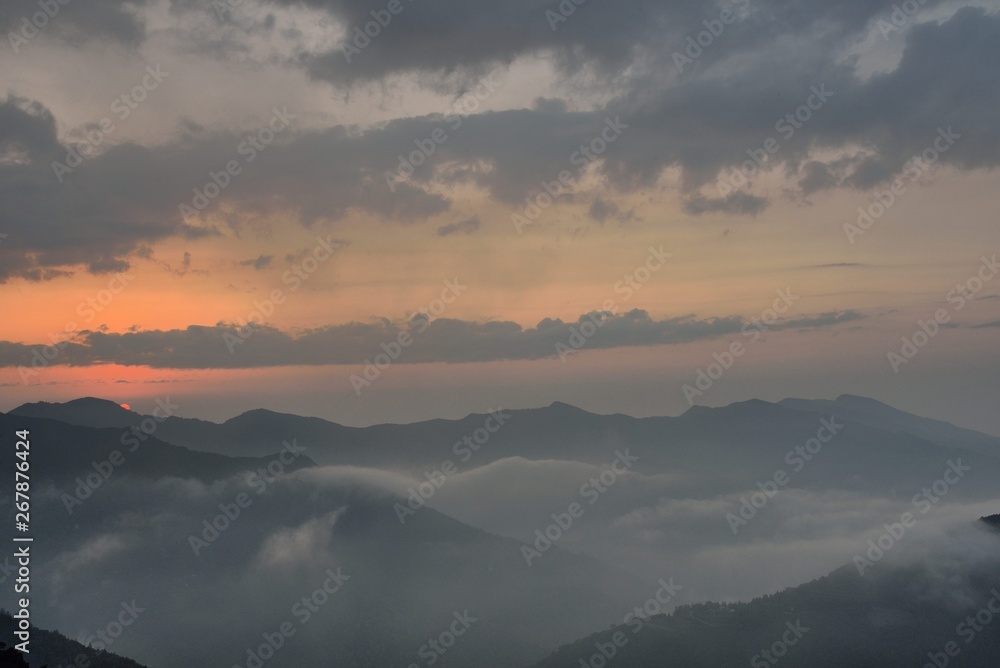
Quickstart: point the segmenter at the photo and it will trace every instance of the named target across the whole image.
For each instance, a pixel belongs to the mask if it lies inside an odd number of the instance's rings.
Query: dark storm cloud
[[[43,106],[9,96],[0,106],[0,146],[6,159],[0,163],[0,198],[5,203],[0,212],[0,225],[9,236],[0,248],[0,283],[16,275],[31,280],[42,280],[65,274],[65,268],[82,264],[93,273],[120,271],[129,267],[124,258],[144,241],[152,241],[176,234],[195,233],[180,221],[164,216],[150,183],[140,183],[137,175],[127,176],[120,165],[101,174],[82,168],[75,182],[59,184],[50,166],[51,161],[64,159],[63,149],[56,140],[54,120]]]
[[[869,187],[896,173],[907,160],[933,147],[938,128],[950,128],[961,136],[940,159],[961,168],[996,167],[1000,158],[1000,126],[997,115],[989,111],[1000,105],[1000,74],[979,64],[1000,59],[1000,15],[969,7],[960,10],[948,22],[917,25],[908,36],[903,57],[897,69],[889,73],[876,75],[855,92],[848,91],[858,106],[839,114],[831,128],[822,128],[825,143],[832,145],[838,140],[837,131],[853,132],[857,139],[877,148],[878,154],[860,165],[846,180],[849,185]]]
[[[682,202],[688,213],[759,214],[768,205],[766,196],[738,183],[729,193],[716,187],[772,138],[778,145],[764,165],[799,182],[804,195],[828,187],[872,188],[899,173],[909,159],[933,148],[943,132],[953,139],[936,161],[966,170],[1000,165],[1000,70],[982,64],[1000,61],[1000,16],[967,6],[943,22],[912,26],[897,68],[862,80],[852,61],[835,55],[854,41],[873,16],[883,17],[878,3],[843,2],[821,7],[796,2],[756,4],[695,62],[700,70],[679,76],[671,72],[671,51],[684,43],[651,39],[649,31],[663,7],[638,3],[632,11],[601,3],[581,5],[568,22],[551,31],[544,18],[546,3],[511,4],[406,5],[397,28],[405,44],[394,44],[390,29],[357,58],[382,73],[396,67],[432,69],[440,58],[474,65],[539,44],[580,43],[579,56],[617,63],[626,26],[637,26],[628,43],[660,45],[655,66],[620,80],[625,92],[597,111],[573,111],[561,103],[465,116],[426,116],[399,119],[366,129],[342,126],[310,131],[296,129],[295,120],[251,163],[238,147],[261,128],[210,131],[191,125],[169,142],[151,147],[128,144],[96,149],[69,172],[54,173],[53,161],[69,164],[69,146],[59,145],[54,117],[41,104],[10,96],[0,106],[0,229],[9,236],[0,247],[0,279],[46,280],[84,269],[94,273],[121,271],[150,244],[171,237],[216,234],[201,221],[180,215],[180,204],[197,205],[196,195],[233,159],[242,169],[204,209],[208,214],[227,204],[223,223],[239,226],[242,212],[291,214],[307,225],[339,221],[354,208],[386,221],[413,222],[445,212],[452,204],[438,185],[469,182],[519,214],[526,200],[567,171],[571,182],[586,172],[581,149],[602,146],[590,166],[620,193],[653,186],[666,169],[679,168]],[[817,89],[829,94],[801,127],[776,125],[816,96]],[[671,31],[698,27],[707,7],[672,8],[679,21]],[[368,4],[312,2],[348,19],[367,16]],[[542,30],[516,28],[494,19],[534,12]],[[417,155],[436,129],[448,135],[431,156]],[[598,222],[614,212],[595,203],[591,213]],[[621,129],[613,142],[600,139],[610,123]],[[741,58],[721,66],[729,53],[739,53]],[[793,39],[796,27],[807,31]]]
[[[703,319],[687,316],[654,320],[645,311],[637,309],[617,315],[595,313],[583,315],[575,323],[548,318],[527,329],[511,321],[477,322],[443,318],[431,321],[415,319],[407,323],[395,323],[385,319],[328,326],[293,334],[260,324],[243,340],[236,325],[190,326],[184,329],[123,332],[85,331],[66,344],[51,363],[78,366],[109,363],[167,368],[248,368],[289,365],[355,364],[382,352],[382,344],[391,345],[405,332],[412,339],[399,359],[399,363],[451,362],[475,362],[555,357],[558,346],[589,349],[676,344],[739,334],[748,322],[738,316]],[[772,330],[804,329],[831,326],[867,317],[855,311],[843,311],[780,321],[766,328]],[[0,341],[0,366],[31,366],[34,354],[46,347]],[[594,329],[595,321],[603,322],[589,337],[580,335]]]
[[[832,57],[841,44],[803,51],[801,42],[760,48],[726,68],[707,70],[704,76],[644,78],[604,108],[593,112],[568,111],[556,106],[482,114],[463,120],[463,125],[409,181],[425,183],[437,176],[432,166],[454,162],[467,165],[488,164],[490,169],[452,170],[449,176],[482,185],[499,201],[515,205],[566,170],[576,179],[580,174],[579,150],[597,140],[607,119],[627,126],[613,143],[607,143],[596,162],[600,174],[622,191],[653,186],[666,168],[680,168],[682,193],[688,213],[721,212],[754,216],[767,206],[767,198],[737,183],[731,175],[772,139],[776,144],[763,166],[799,181],[804,195],[828,187],[870,188],[900,173],[910,159],[931,150],[936,163],[967,169],[1000,165],[1000,120],[994,112],[1000,104],[1000,72],[980,64],[1000,60],[1000,16],[967,7],[943,23],[920,24],[907,35],[901,61],[894,70],[862,80],[852,61]],[[421,134],[419,118],[390,123],[383,132],[396,134],[406,150]],[[820,161],[818,152],[837,154]],[[728,181],[729,190],[716,186]]]
[[[245,212],[291,211],[305,224],[342,218],[353,206],[385,219],[410,221],[438,213],[449,207],[447,201],[404,182],[390,192],[377,167],[390,166],[397,143],[380,145],[381,133],[355,137],[342,127],[275,141],[258,151],[247,143],[247,135],[191,131],[167,144],[151,148],[123,143],[93,157],[85,157],[90,146],[61,146],[55,138],[54,120],[44,106],[9,97],[0,107],[0,198],[0,227],[8,236],[0,247],[0,283],[15,277],[38,281],[73,272],[80,265],[93,274],[127,270],[131,258],[148,255],[147,244],[174,236],[193,238],[218,233],[198,223],[198,211],[212,212],[222,200]],[[224,172],[232,160],[241,171],[230,177]],[[215,187],[216,197],[197,199]]]
[[[0,105],[0,157],[4,162],[34,155],[54,155],[60,147],[56,138],[55,117],[42,104],[9,94]]]
[[[21,54],[38,33],[44,33],[74,45],[89,41],[113,41],[133,46],[137,45],[145,39],[145,26],[140,13],[133,8],[147,6],[146,0],[88,0],[84,2],[68,2],[61,0],[46,3],[48,11],[36,0],[8,0],[0,5],[0,29],[12,48],[17,45],[15,52]],[[21,42],[18,37],[26,39],[28,44]]]
[[[763,49],[747,55],[731,67],[655,90],[629,93],[615,108],[633,127],[605,157],[604,171],[621,185],[651,184],[668,165],[682,167],[681,189],[688,194],[688,211],[719,210],[726,204],[712,200],[730,193],[715,186],[720,175],[738,190],[741,185],[731,172],[762,150],[768,137],[778,142],[764,167],[784,167],[785,173],[800,180],[804,193],[835,185],[867,189],[898,173],[909,159],[934,146],[940,128],[961,135],[937,160],[964,169],[996,165],[1000,159],[1000,120],[993,111],[1000,102],[1000,73],[980,65],[1000,58],[1000,16],[965,7],[946,22],[918,25],[908,34],[901,61],[894,70],[863,80],[858,77],[852,60],[836,61],[827,50],[803,51],[800,44]],[[777,124],[810,100],[816,109],[803,111],[809,118],[798,126]],[[814,156],[818,150],[847,152],[826,164]],[[821,103],[815,91],[824,90],[831,94]],[[751,206],[743,212],[752,214],[758,207]],[[707,194],[697,193],[705,185]]]
[[[605,73],[620,72],[651,54],[662,55],[684,48],[686,37],[705,29],[703,22],[718,19],[724,9],[735,11],[741,20],[726,27],[725,39],[719,39],[705,58],[710,61],[772,42],[778,37],[817,30],[841,38],[864,27],[872,17],[890,14],[892,2],[853,0],[835,3],[814,3],[801,0],[738,0],[707,4],[684,2],[680,0],[570,3],[557,0],[516,0],[504,3],[447,1],[431,3],[401,1],[402,10],[391,18],[368,45],[355,31],[374,19],[370,12],[382,10],[387,3],[375,4],[358,0],[273,0],[273,5],[304,6],[325,10],[347,28],[344,42],[330,45],[328,50],[310,54],[305,62],[312,76],[339,84],[378,78],[401,72],[453,73],[463,70],[479,70],[529,54],[550,53],[564,71],[575,71],[589,65]],[[358,52],[343,50],[349,46],[358,47]]]
[[[305,62],[310,75],[339,85],[379,78],[397,72],[419,72],[446,73],[483,71],[499,63],[508,63],[520,55],[550,50],[556,51],[566,67],[579,67],[590,61],[614,68],[624,67],[632,58],[636,45],[657,36],[656,25],[666,16],[656,3],[637,2],[628,7],[596,2],[579,7],[570,20],[552,29],[545,15],[546,9],[557,9],[557,3],[534,0],[515,0],[503,3],[454,1],[427,3],[402,1],[402,11],[394,15],[378,36],[356,53],[345,54],[343,46],[355,46],[355,26],[362,28],[373,18],[370,12],[385,9],[385,3],[375,5],[359,0],[276,0],[275,5],[305,5],[327,11],[347,28],[344,43],[330,45],[329,50],[310,54]],[[695,16],[694,8],[683,8],[673,14]],[[366,44],[362,38],[356,44]]]

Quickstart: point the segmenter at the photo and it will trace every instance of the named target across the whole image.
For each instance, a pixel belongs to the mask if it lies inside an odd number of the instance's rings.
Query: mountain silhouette
[[[30,653],[25,654],[13,648],[17,641],[13,635],[18,623],[8,611],[0,609],[0,666],[6,667],[54,668],[86,666],[90,668],[146,668],[145,666],[120,655],[104,650],[93,649],[66,637],[57,631],[48,630],[32,626],[30,644]],[[2,648],[5,642],[11,647]]]
[[[926,563],[888,566],[860,575],[855,566],[845,566],[819,579],[744,603],[699,603],[678,606],[672,613],[631,618],[627,624],[616,625],[558,649],[533,668],[574,668],[595,665],[635,668],[705,668],[782,665],[791,668],[906,668],[925,665],[985,667],[1000,665],[1000,626],[982,621],[993,614],[981,612],[1000,606],[1000,534],[994,534],[982,546],[993,555],[964,562],[953,553],[943,568]]]

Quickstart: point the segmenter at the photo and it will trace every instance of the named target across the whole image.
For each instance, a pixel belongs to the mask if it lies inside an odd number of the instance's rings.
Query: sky
[[[716,406],[753,398],[871,396],[903,409],[1000,435],[996,402],[1000,365],[1000,227],[996,224],[1000,126],[1000,3],[845,0],[817,4],[794,0],[511,2],[300,0],[95,0],[85,3],[10,1],[0,11],[0,256],[0,407],[97,395],[147,411],[168,396],[183,416],[223,420],[257,406],[356,425],[410,421],[564,401],[602,414],[677,415],[693,404]]]

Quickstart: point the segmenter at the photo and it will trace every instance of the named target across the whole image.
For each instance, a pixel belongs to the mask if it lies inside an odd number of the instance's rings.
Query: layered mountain
[[[199,451],[165,442],[156,435],[148,435],[137,427],[77,427],[71,423],[50,419],[0,414],[0,433],[12,435],[17,431],[28,430],[34,447],[29,450],[35,479],[68,485],[78,476],[86,477],[95,474],[107,479],[109,470],[117,471],[119,475],[155,479],[171,476],[190,478],[205,482],[222,479],[244,471],[254,471],[269,464],[283,450],[280,442],[269,455],[234,457]],[[306,455],[299,452],[293,460],[286,456],[288,470],[295,470],[316,464]]]
[[[674,636],[691,634],[691,627],[720,628],[747,641],[727,655],[722,637],[696,636],[711,652],[677,651],[696,665],[745,665],[753,655],[740,654],[792,619],[765,614],[760,625],[747,621],[765,610],[705,605],[703,600],[745,601],[812,580],[849,561],[908,511],[917,519],[874,572],[853,585],[842,572],[829,576],[894,621],[912,600],[888,607],[870,587],[899,568],[920,583],[922,568],[941,569],[922,558],[962,517],[991,515],[1000,499],[1000,439],[904,413],[873,400],[847,396],[831,401],[743,402],[720,408],[695,407],[678,417],[638,419],[622,415],[596,415],[565,404],[409,424],[354,428],[314,419],[256,409],[220,424],[159,414],[142,415],[101,399],[84,399],[64,404],[27,404],[0,417],[0,433],[31,432],[32,522],[39,554],[32,568],[38,622],[81,641],[115,618],[123,604],[144,610],[113,649],[152,666],[255,665],[261,653],[273,652],[272,665],[518,666],[541,660],[562,644],[614,625],[673,576],[683,589],[663,607],[702,606],[644,624],[643,639],[660,623]],[[0,502],[13,503],[12,480],[0,480]],[[832,608],[816,617],[856,614],[858,609]],[[571,650],[550,660],[592,659]],[[3,590],[0,605],[11,607],[11,591]],[[673,650],[653,642],[649,655]],[[931,637],[929,629],[907,626],[908,631]],[[852,664],[858,655],[829,653]]]
[[[678,606],[671,614],[630,616],[629,621],[562,647],[533,668],[575,668],[600,665],[609,668],[732,668],[749,665],[758,668],[780,665],[794,668],[908,668],[922,665],[979,668],[1000,665],[1000,624],[996,618],[1000,609],[1000,531],[956,527],[949,537],[961,547],[941,545],[918,560],[861,573],[850,564],[813,581],[743,603],[701,603]]]
[[[355,429],[320,419],[260,410],[246,412],[221,424],[172,416],[157,421],[156,437],[177,445],[232,456],[266,456],[293,439],[318,464],[358,466],[419,472],[450,460],[464,470],[515,457],[536,461],[555,459],[602,465],[625,447],[639,458],[635,470],[651,473],[682,472],[710,494],[739,488],[747,482],[771,477],[777,468],[802,467],[790,486],[861,489],[886,493],[920,484],[938,471],[949,456],[966,456],[978,470],[1000,473],[1000,439],[900,411],[872,399],[843,395],[832,401],[787,399],[778,404],[754,400],[719,408],[694,407],[679,417],[634,418],[622,415],[596,415],[559,402],[541,409],[499,410],[494,414],[472,414],[458,420],[434,420],[402,425],[387,424]],[[12,410],[11,415],[38,416],[86,426],[134,428],[151,419],[104,400],[84,399],[63,404],[29,403]],[[819,453],[801,454],[801,449],[818,436],[833,436],[823,443],[822,466],[804,465]],[[966,495],[990,482],[963,485]],[[904,457],[908,466],[896,465]]]
[[[30,447],[33,620],[81,641],[114,624],[124,606],[140,612],[112,648],[152,666],[253,665],[262,644],[280,645],[280,660],[271,665],[407,665],[433,657],[438,666],[521,666],[604,621],[642,586],[634,578],[593,558],[552,547],[535,563],[525,561],[521,542],[481,531],[424,506],[401,516],[405,501],[367,480],[319,469],[303,458],[284,465],[280,454],[262,458],[234,457],[185,449],[148,436],[133,453],[122,446],[123,428],[81,427],[50,419],[0,414],[0,434],[28,430]],[[0,502],[13,511],[13,479],[0,481]],[[2,588],[0,606],[13,609],[16,602],[12,587]],[[0,567],[9,578],[18,566],[10,556]]]

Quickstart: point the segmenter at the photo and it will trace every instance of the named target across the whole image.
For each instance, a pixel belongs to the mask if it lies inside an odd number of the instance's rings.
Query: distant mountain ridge
[[[832,400],[785,399],[775,403],[754,399],[715,408],[696,405],[677,417],[635,418],[621,414],[600,415],[557,401],[543,408],[503,410],[527,427],[514,427],[522,444],[549,440],[546,456],[558,456],[558,443],[572,438],[578,446],[592,443],[603,435],[654,429],[686,433],[716,421],[750,421],[761,423],[794,415],[836,416],[878,430],[907,434],[926,441],[1000,456],[1000,438],[901,411],[874,399],[844,394]],[[231,455],[265,455],[278,450],[283,439],[295,436],[316,448],[317,463],[383,464],[376,449],[379,444],[408,441],[410,452],[394,447],[393,458],[410,456],[417,465],[424,446],[449,445],[483,425],[489,414],[473,413],[461,419],[435,419],[405,424],[380,424],[367,427],[349,427],[317,417],[307,417],[254,408],[221,423],[171,415],[158,424],[157,437],[179,446]],[[139,426],[147,416],[128,410],[111,401],[94,398],[82,398],[63,403],[31,402],[11,410],[8,414],[48,418],[82,426],[127,428]],[[532,456],[530,448],[517,452],[506,452],[504,456]],[[506,427],[496,437],[501,440],[513,440],[504,435],[513,429]],[[588,453],[578,447],[570,451],[575,456]],[[598,448],[602,458],[607,448]]]
[[[509,458],[576,461],[602,467],[623,447],[639,457],[635,470],[643,473],[676,472],[700,487],[720,493],[737,489],[748,479],[769,479],[778,467],[789,467],[788,453],[815,437],[825,419],[844,425],[823,453],[823,467],[806,467],[792,484],[827,488],[865,488],[885,494],[894,488],[919,487],[938,476],[947,458],[962,453],[976,464],[978,482],[962,484],[959,495],[987,489],[991,470],[1000,476],[1000,439],[906,413],[872,399],[843,394],[834,401],[790,399],[775,403],[754,399],[716,408],[694,407],[677,417],[636,418],[620,414],[597,415],[558,401],[544,408],[501,410],[496,415],[474,414],[455,420],[437,419],[413,423],[349,427],[314,417],[304,417],[257,408],[220,423],[170,416],[158,423],[154,438],[190,449],[239,457],[265,457],[280,450],[283,442],[295,440],[315,464],[403,470],[419,476],[449,460],[464,471]],[[29,403],[10,411],[9,416],[29,415],[76,424],[130,426],[154,420],[104,400],[88,398],[62,404]],[[461,444],[476,434],[487,439],[474,452]],[[901,455],[910,463],[904,471],[895,465]]]
[[[66,484],[76,476],[86,476],[95,472],[94,463],[106,468],[105,463],[122,470],[124,475],[151,478],[170,476],[186,477],[204,481],[216,480],[231,476],[241,471],[253,471],[270,463],[275,453],[263,456],[230,456],[196,450],[165,442],[159,433],[136,435],[122,427],[84,427],[49,418],[30,417],[0,414],[0,428],[9,434],[26,428],[32,434],[38,447],[31,451],[32,469],[37,479]],[[285,466],[289,471],[316,465],[306,454],[299,454],[295,460]],[[123,464],[116,464],[120,459],[111,460],[113,452],[118,452]]]
[[[963,447],[981,452],[988,452],[995,449],[1000,439],[989,435],[960,427],[947,422],[922,417],[894,408],[876,400],[855,395],[843,394],[832,401],[820,400],[784,399],[778,404],[798,410],[813,412],[819,414],[836,414],[845,418],[877,428],[905,431],[921,438],[932,441],[941,437],[953,442],[961,443]]]

